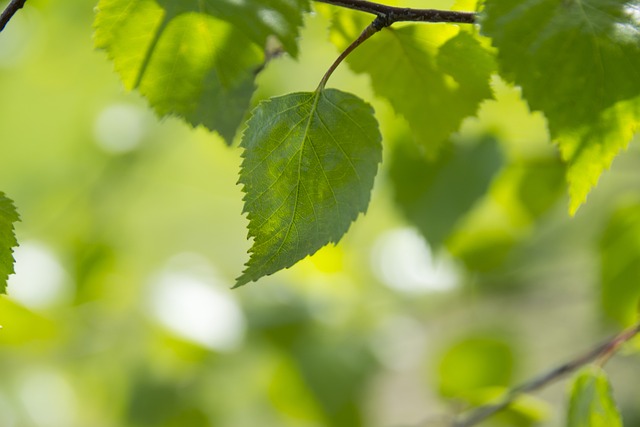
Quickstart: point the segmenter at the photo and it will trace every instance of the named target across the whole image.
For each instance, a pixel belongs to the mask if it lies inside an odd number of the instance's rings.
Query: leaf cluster
[[[570,197],[569,210],[573,215],[618,152],[628,144],[640,120],[640,26],[637,0],[578,0],[491,1],[478,13],[478,27],[442,23],[402,25],[402,17],[384,15],[380,6],[374,23],[361,11],[317,6],[317,10],[331,14],[330,39],[343,53],[313,92],[291,94],[260,102],[249,114],[258,74],[279,51],[297,57],[299,30],[312,6],[307,0],[191,1],[163,0],[100,0],[95,23],[95,45],[107,52],[127,89],[137,89],[160,116],[177,115],[193,125],[216,131],[230,144],[246,119],[242,140],[243,160],[240,175],[252,246],[247,267],[236,283],[241,285],[290,266],[329,243],[337,243],[360,213],[366,212],[381,156],[381,137],[372,108],[354,95],[324,87],[332,71],[345,58],[353,72],[368,75],[374,94],[387,101],[406,122],[411,134],[393,152],[392,175],[400,208],[434,246],[445,244],[473,266],[474,250],[455,240],[457,225],[515,162],[504,160],[496,144],[478,141],[457,146],[452,141],[466,118],[475,116],[483,105],[495,98],[495,75],[520,88],[530,109],[543,112],[551,139],[558,147],[562,161],[547,175],[538,175],[537,160],[525,167],[521,184],[534,193],[536,185],[559,186],[557,170],[564,171]],[[531,220],[542,214],[560,193],[551,189],[546,200],[527,202]],[[438,204],[446,190],[462,194],[450,207]],[[358,9],[359,2],[322,2]],[[412,179],[420,184],[410,191],[405,183]],[[475,2],[459,2],[455,7],[475,7]],[[417,20],[414,11],[406,20]]]

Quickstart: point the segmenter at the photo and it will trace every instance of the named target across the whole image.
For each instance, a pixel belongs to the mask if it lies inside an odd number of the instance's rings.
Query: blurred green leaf
[[[567,427],[622,427],[622,420],[612,396],[612,391],[606,374],[600,367],[592,366],[581,371],[576,377],[573,384],[569,406],[568,413]]]
[[[542,216],[555,203],[564,195],[563,185],[565,169],[559,158],[555,157],[541,157],[528,160],[522,163],[514,165],[509,169],[509,178],[505,177],[505,181],[509,181],[511,190],[509,195],[502,193],[500,197],[505,197],[504,202],[512,205],[517,205],[530,220],[534,221]]]
[[[463,261],[466,268],[472,271],[483,272],[489,272],[493,270],[497,270],[504,264],[505,260],[520,240],[518,236],[511,230],[507,227],[496,224],[478,224],[454,234],[448,243],[447,247],[451,254],[457,258]]]
[[[563,195],[564,166],[556,156],[541,156],[507,164],[493,182],[489,197],[484,199],[482,205],[469,214],[447,242],[447,247],[452,254],[463,261],[468,269],[481,272],[495,271],[503,265],[507,258],[518,245],[524,243],[542,217]]]
[[[495,139],[489,137],[476,143],[454,145],[434,161],[427,160],[413,144],[399,143],[394,147],[390,168],[390,175],[393,185],[396,201],[405,215],[421,232],[432,247],[438,247],[445,241],[458,222],[487,191],[492,180],[502,165],[502,156]]]
[[[486,424],[497,427],[529,427],[537,425],[548,419],[552,412],[550,404],[546,401],[529,394],[519,396],[504,409],[487,420]],[[468,399],[468,403],[473,406],[479,406],[493,404],[501,400],[509,392],[509,388],[505,387],[491,387],[484,388],[474,393]]]
[[[139,426],[186,427],[196,427],[210,424],[210,420],[204,411],[196,406],[194,400],[194,393],[197,389],[194,384],[187,382],[177,383],[160,380],[149,375],[139,373],[133,383],[128,408],[128,420],[132,425]]]
[[[176,114],[195,126],[202,124],[212,130],[216,130],[230,143],[246,113],[255,87],[254,79],[264,60],[263,49],[270,34],[277,35],[289,53],[297,54],[296,38],[302,21],[302,12],[308,10],[307,0],[252,0],[239,3],[225,0],[192,1],[174,0],[100,0],[95,21],[95,46],[107,51],[128,90],[138,88],[160,116]]]
[[[494,335],[483,335],[470,336],[455,343],[446,351],[441,360],[438,367],[439,389],[441,394],[446,397],[453,397],[473,400],[484,393],[486,389],[498,386],[506,387],[510,384],[514,367],[514,356],[510,344],[504,340]]]
[[[244,159],[239,180],[245,193],[244,212],[248,212],[249,236],[254,238],[250,259],[244,272],[237,280],[237,287],[290,266],[329,243],[337,243],[358,215],[366,211],[378,165],[381,160],[381,138],[372,108],[354,95],[331,89],[308,93],[297,93],[271,99],[260,104],[253,112],[242,141]]]
[[[267,44],[267,39],[271,36],[277,37],[287,52],[296,58],[298,51],[297,39],[299,35],[299,29],[303,24],[303,13],[310,10],[309,0],[245,0],[241,1],[231,0],[158,0],[159,4],[166,10],[173,10],[178,13],[194,12],[211,15],[228,22],[250,38],[253,42],[262,47]]]
[[[630,325],[637,321],[638,317],[637,309],[640,298],[640,204],[634,204],[616,210],[612,215],[600,239],[601,275],[601,307],[606,316],[624,325]]]
[[[56,325],[51,321],[40,316],[17,304],[5,296],[0,296],[0,327],[0,345],[4,348],[10,346],[14,346],[18,347],[31,342],[57,338],[56,334],[57,330]]]
[[[19,221],[19,216],[11,199],[7,198],[5,194],[0,191],[0,293],[6,293],[6,282],[9,275],[14,273],[14,265],[13,248],[18,245],[14,231],[14,223]]]
[[[452,133],[458,129],[464,118],[475,114],[481,101],[492,96],[489,80],[495,69],[493,57],[474,36],[466,32],[459,32],[453,25],[414,25],[395,28],[385,28],[347,57],[347,63],[355,72],[369,74],[375,93],[389,100],[395,110],[407,120],[416,141],[430,154],[435,154]],[[365,18],[349,13],[339,13],[334,20],[331,32],[333,41],[340,49],[344,49],[368,23]]]
[[[363,336],[356,337],[350,334],[334,329],[328,333],[317,329],[311,334],[301,337],[292,351],[297,361],[302,376],[324,411],[326,417],[328,421],[327,425],[338,427],[358,427],[366,425],[361,406],[362,394],[368,382],[375,371],[376,365],[366,340]]]
[[[596,0],[582,1],[550,0],[497,0],[486,3],[481,29],[491,37],[498,50],[500,68],[504,76],[522,86],[524,95],[533,109],[543,111],[548,120],[551,137],[558,142],[563,158],[569,165],[567,176],[569,187],[571,213],[575,213],[603,171],[609,167],[615,155],[628,144],[640,119],[640,80],[637,73],[640,68],[640,24],[637,17],[638,0]]]

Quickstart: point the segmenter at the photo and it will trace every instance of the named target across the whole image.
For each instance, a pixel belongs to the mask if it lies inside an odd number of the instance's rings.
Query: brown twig
[[[354,50],[374,34],[383,28],[389,25],[384,18],[378,16],[371,24],[364,29],[357,39],[352,42],[340,55],[334,62],[326,72],[322,78],[318,86],[318,90],[323,90],[329,78],[342,61]]]
[[[26,2],[26,0],[12,0],[7,6],[0,16],[0,33],[4,29],[7,24],[18,10],[22,8]]]
[[[389,25],[398,22],[419,22],[442,23],[462,23],[471,24],[477,22],[477,15],[473,12],[467,12],[431,9],[419,9],[395,7],[380,4],[363,0],[314,0],[314,1],[351,9],[373,14],[379,17],[386,19]]]
[[[596,361],[602,364],[618,351],[622,345],[630,340],[640,332],[640,322],[634,326],[629,328],[587,352],[570,361],[547,372],[509,391],[498,403],[477,407],[453,422],[451,427],[468,427],[473,426],[508,407],[512,402],[523,394],[535,391],[544,387],[575,371],[586,364]]]

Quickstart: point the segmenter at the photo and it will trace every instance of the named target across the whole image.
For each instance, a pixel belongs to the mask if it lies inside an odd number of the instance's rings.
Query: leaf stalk
[[[333,63],[323,76],[316,90],[316,91],[320,91],[324,89],[328,80],[335,70],[343,61],[347,56],[371,36],[390,24],[385,17],[378,16],[371,24],[366,27],[356,40],[353,41],[340,55]]]

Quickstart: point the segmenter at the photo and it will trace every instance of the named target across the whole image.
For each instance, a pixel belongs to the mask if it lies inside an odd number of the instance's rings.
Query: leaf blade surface
[[[203,125],[209,129],[217,131],[227,142],[231,142],[248,109],[255,87],[254,80],[264,61],[264,47],[269,36],[276,35],[289,53],[296,56],[298,29],[302,22],[302,13],[308,10],[308,0],[249,0],[242,2],[226,0],[191,1],[177,0],[100,0],[95,21],[95,46],[106,50],[126,88],[139,90],[159,116],[174,115],[180,116],[193,126]]]
[[[6,293],[6,284],[8,276],[14,273],[14,263],[13,250],[18,244],[14,231],[14,226],[15,222],[19,221],[19,216],[12,201],[6,197],[4,193],[0,191],[0,293]]]
[[[487,51],[473,35],[448,24],[415,25],[385,28],[348,56],[346,61],[355,72],[369,75],[375,93],[388,100],[396,112],[406,119],[415,139],[427,154],[435,155],[449,138],[460,126],[464,118],[474,115],[482,101],[492,97],[489,80],[496,67],[491,53]],[[366,21],[350,13],[339,13],[334,20],[331,32],[333,42],[343,50],[357,35],[360,28],[366,26]]]
[[[574,213],[597,182],[601,173],[609,167],[616,154],[627,145],[640,122],[640,19],[638,11],[640,4],[637,0],[498,0],[487,3],[482,21],[482,30],[493,39],[494,45],[499,49],[498,58],[502,74],[522,87],[524,96],[533,109],[543,111],[547,118],[551,136],[558,144],[564,161],[568,163],[567,179],[571,198],[570,211]]]
[[[606,373],[600,368],[593,366],[585,369],[578,374],[574,381],[571,393],[567,424],[568,427],[622,427],[622,420],[615,403],[613,399],[611,387]]]
[[[337,243],[358,215],[366,211],[378,165],[381,160],[381,138],[371,107],[355,96],[332,89],[316,92],[291,94],[261,103],[253,112],[241,144],[244,150],[239,182],[243,185],[245,208],[249,221],[249,237],[254,239],[246,269],[237,280],[237,287],[290,266],[329,243]]]

